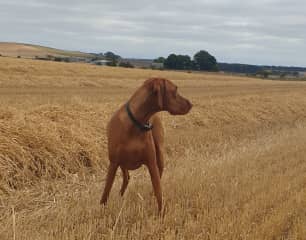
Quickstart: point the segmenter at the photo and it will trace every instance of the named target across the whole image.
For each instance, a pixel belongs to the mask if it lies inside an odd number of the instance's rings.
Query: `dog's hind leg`
[[[158,144],[156,144],[156,156],[157,164],[159,171],[160,178],[162,178],[163,171],[164,167],[164,159],[163,154],[161,148],[162,146]]]
[[[158,166],[160,178],[162,177],[164,166],[163,146],[164,144],[164,131],[161,120],[160,119],[156,114],[152,119],[152,120],[154,127],[152,130],[152,132],[154,143],[156,155],[157,166]]]
[[[100,203],[105,205],[107,201],[111,188],[113,184],[116,172],[118,168],[118,164],[114,163],[111,162],[109,166],[106,181],[104,191],[101,198]]]
[[[120,166],[121,170],[122,170],[122,174],[123,180],[120,192],[120,195],[123,196],[128,185],[130,177],[129,174],[128,170]]]

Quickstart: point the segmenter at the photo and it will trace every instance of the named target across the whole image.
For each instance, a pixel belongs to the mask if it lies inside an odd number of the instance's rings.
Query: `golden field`
[[[142,70],[92,66],[84,64],[71,64],[26,60],[0,57],[0,239],[178,239],[306,239],[306,82],[271,81],[218,74]],[[145,168],[131,172],[131,180],[124,198],[119,197],[119,190],[122,179],[119,171],[112,189],[108,205],[103,208],[99,203],[108,164],[106,145],[105,127],[112,113],[125,102],[138,86],[146,79],[153,76],[164,77],[176,82],[181,93],[192,101],[194,107],[188,115],[172,116],[167,113],[161,113],[166,133],[165,159],[166,165],[162,181],[164,204],[164,210],[161,218],[157,213],[157,205],[154,198],[148,173]]]

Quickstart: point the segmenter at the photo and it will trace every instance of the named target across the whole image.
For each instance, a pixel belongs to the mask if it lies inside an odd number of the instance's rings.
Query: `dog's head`
[[[144,83],[149,85],[151,89],[154,99],[155,102],[158,108],[158,110],[163,111],[168,111],[170,114],[175,115],[180,115],[187,114],[190,110],[192,107],[192,103],[191,105],[190,101],[183,97],[178,93],[178,90],[177,86],[170,81],[166,79],[162,78],[150,78]]]

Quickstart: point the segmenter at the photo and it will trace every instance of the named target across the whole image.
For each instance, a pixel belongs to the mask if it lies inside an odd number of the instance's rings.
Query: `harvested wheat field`
[[[102,67],[79,64],[58,63],[6,58],[1,57],[0,65],[0,239],[44,240],[57,239],[223,239],[306,239],[306,82],[272,81],[215,74],[186,73]],[[108,164],[106,145],[105,127],[111,115],[134,91],[146,79],[151,76],[166,77],[177,84],[181,93],[193,102],[194,107],[188,115],[174,117],[166,113],[161,113],[166,133],[165,160],[166,164],[162,181],[164,208],[161,218],[157,213],[157,205],[154,197],[148,172],[144,167],[131,173],[131,180],[124,198],[119,197],[119,190],[122,179],[119,170],[107,206],[102,208],[99,203]]]

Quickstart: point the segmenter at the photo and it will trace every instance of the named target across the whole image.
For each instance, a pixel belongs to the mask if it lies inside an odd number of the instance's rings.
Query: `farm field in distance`
[[[57,239],[206,239],[214,240],[237,239],[306,239],[306,82],[273,81],[209,73],[191,73],[103,67],[74,63],[61,63],[0,57],[0,239],[46,240]],[[164,206],[163,216],[159,218],[147,168],[130,172],[131,179],[124,199],[118,195],[122,179],[119,170],[107,206],[102,208],[99,203],[108,164],[105,128],[112,113],[117,110],[146,79],[153,76],[166,78],[178,85],[180,93],[190,99],[194,106],[189,115],[173,116],[167,113],[161,113],[165,130],[165,167],[162,183]]]

